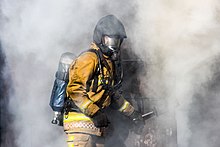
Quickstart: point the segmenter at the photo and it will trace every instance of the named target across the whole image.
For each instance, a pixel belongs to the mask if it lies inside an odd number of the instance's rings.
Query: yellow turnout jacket
[[[107,63],[110,68],[110,72],[104,65],[102,70],[103,72],[102,74],[98,73],[98,80],[97,89],[94,93],[92,89],[94,85],[94,77],[97,72],[96,72],[99,67],[99,59],[96,53],[87,51],[82,53],[71,65],[69,69],[69,82],[67,88],[67,95],[75,104],[80,110],[80,112],[70,112],[66,115],[64,115],[64,129],[67,133],[72,132],[80,132],[92,134],[100,136],[103,134],[103,128],[99,128],[95,127],[91,119],[91,118],[96,112],[109,106],[113,102],[118,103],[118,110],[128,116],[134,111],[134,107],[120,95],[116,92],[117,97],[118,101],[112,101],[112,98],[108,94],[106,90],[103,85],[103,80],[102,75],[107,83],[113,85],[114,83],[114,69],[112,61],[105,56],[104,56]],[[99,50],[99,48],[92,42],[91,49]]]

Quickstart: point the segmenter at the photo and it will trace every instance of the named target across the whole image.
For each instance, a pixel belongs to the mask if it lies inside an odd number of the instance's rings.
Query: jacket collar
[[[99,45],[96,45],[93,41],[90,46],[91,49],[99,50],[101,49],[97,46]],[[110,58],[102,53],[103,57],[108,60],[110,60]]]
[[[91,49],[94,49],[99,50],[100,49],[93,41],[90,46]]]

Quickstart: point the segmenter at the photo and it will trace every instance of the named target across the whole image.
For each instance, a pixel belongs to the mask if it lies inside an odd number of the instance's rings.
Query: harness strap
[[[104,57],[100,50],[90,49],[86,51],[88,52],[92,52],[96,54],[98,58],[98,68],[97,68],[95,73],[93,77],[90,78],[93,79],[94,79],[92,90],[92,92],[97,92],[98,86],[98,75],[101,74],[101,79],[103,83],[103,87],[106,91],[107,90],[111,87],[112,83],[113,78],[112,80],[111,76],[109,80],[108,78],[108,83],[106,83],[106,81],[104,77],[103,65],[105,66],[110,75],[110,73],[111,69]],[[88,93],[89,89],[91,84],[91,80],[88,80],[86,89]]]
[[[106,83],[106,81],[104,77],[104,73],[103,68],[101,68],[102,74],[101,72],[103,85],[105,87],[102,87],[106,90],[110,90],[109,89],[112,85],[113,78],[111,76],[108,80],[108,83]],[[102,62],[100,62],[102,66],[103,64],[105,68],[106,66],[106,68],[109,73],[109,75],[111,75],[110,70],[111,72],[111,69],[109,65],[105,59],[103,55],[100,50],[98,50],[98,54],[101,61]]]
[[[95,79],[94,80],[92,90],[92,92],[96,92],[98,88],[98,77],[100,70],[99,72],[100,68],[99,66],[98,69],[97,67],[94,75],[89,81],[88,79],[87,84],[86,91],[89,92],[91,83],[91,79]],[[86,52],[91,52],[95,53],[98,57],[99,63],[97,64],[100,64],[100,60],[99,55],[97,50],[93,49],[90,49]]]
[[[111,86],[112,82],[112,78],[109,79],[108,83],[106,83],[106,81],[104,77],[103,66],[104,65],[109,73],[110,75],[110,71],[111,69],[101,52],[102,51],[94,49],[90,49],[85,52],[92,52],[96,54],[98,58],[98,66],[95,71],[94,75],[87,81],[86,86],[86,92],[89,92],[92,81],[93,79],[93,83],[92,92],[95,92],[96,94],[98,87],[98,77],[101,73],[101,79],[103,83],[103,88],[106,90],[104,94],[103,93],[103,98],[98,101],[97,104],[101,104],[105,99],[106,96],[110,94],[112,94],[112,88]],[[64,108],[65,108],[66,115],[67,113],[73,111],[80,112],[79,108],[75,105],[73,101],[72,101],[67,98],[66,104]]]

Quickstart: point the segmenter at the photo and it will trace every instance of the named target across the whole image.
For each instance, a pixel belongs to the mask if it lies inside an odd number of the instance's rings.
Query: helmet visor
[[[122,40],[123,39],[118,38],[120,37],[115,37],[103,36],[103,41],[102,41],[104,45],[110,48],[110,49],[119,50]]]

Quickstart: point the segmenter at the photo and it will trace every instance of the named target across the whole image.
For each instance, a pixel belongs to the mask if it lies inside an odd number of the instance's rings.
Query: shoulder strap
[[[101,59],[100,59],[98,51],[94,49],[90,49],[86,51],[88,52],[92,52],[96,54],[98,58],[98,66],[95,71],[95,73],[93,77],[87,81],[86,86],[86,91],[89,92],[91,84],[91,80],[94,79],[92,90],[92,92],[96,92],[98,87],[98,76],[100,72],[101,67],[100,62],[101,64]]]
[[[100,63],[104,65],[107,69],[109,72],[111,70],[110,67],[104,57],[100,50],[93,49],[89,49],[88,52],[92,52],[96,53],[96,54],[98,57]]]
[[[109,89],[112,82],[112,80],[111,78],[108,84],[107,84],[105,80],[104,75],[103,67],[104,65],[109,73],[111,70],[111,69],[103,55],[100,50],[93,49],[89,49],[89,50],[86,51],[88,52],[92,52],[96,54],[98,58],[98,68],[97,66],[96,71],[93,77],[89,80],[88,80],[86,89],[87,91],[87,93],[90,89],[91,84],[91,80],[94,79],[92,90],[92,92],[97,92],[98,84],[98,76],[100,73],[102,80],[104,88],[105,86],[107,90],[108,89]]]

